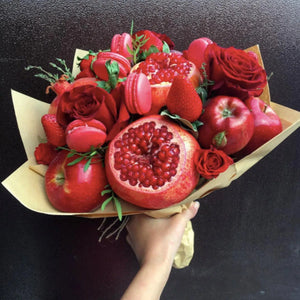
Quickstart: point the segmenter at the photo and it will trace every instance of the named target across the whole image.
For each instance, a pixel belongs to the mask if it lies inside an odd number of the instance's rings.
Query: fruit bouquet
[[[174,42],[166,35],[147,30],[134,32],[132,27],[130,33],[117,34],[113,36],[108,50],[90,51],[76,50],[72,72],[62,58],[50,64],[59,74],[54,74],[36,66],[28,66],[27,70],[39,70],[35,76],[48,80],[50,84],[46,91],[55,94],[50,105],[12,90],[12,96],[18,122],[28,161],[3,182],[7,189],[27,207],[37,212],[59,215],[76,215],[99,218],[145,213],[156,216],[174,213],[181,210],[185,205],[231,183],[273,149],[299,126],[300,113],[271,102],[268,87],[268,78],[264,68],[258,45],[242,51],[233,47],[223,48],[208,38],[199,38],[191,42],[187,50],[177,51]],[[33,188],[38,195],[34,201],[30,197]]]

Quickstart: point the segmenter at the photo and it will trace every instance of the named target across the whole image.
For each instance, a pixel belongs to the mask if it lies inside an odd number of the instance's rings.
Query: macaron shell
[[[67,133],[66,137],[66,141],[69,148],[74,150],[78,152],[86,152],[90,150],[91,146],[98,147],[103,145],[106,139],[106,133],[103,131],[98,129],[98,128],[87,126],[80,126]]]
[[[135,97],[133,94],[135,89],[133,88],[134,86],[135,76],[133,76],[130,73],[126,80],[125,85],[125,104],[128,110],[131,114],[136,114],[137,112],[133,104],[133,98]]]
[[[135,74],[138,75],[135,79],[135,89],[134,93],[135,97],[133,99],[133,103],[138,114],[142,115],[147,113],[150,111],[152,102],[151,91],[151,86],[149,81],[146,75],[142,73],[138,73],[140,74]]]
[[[120,34],[115,34],[112,39],[111,44],[111,51],[118,53],[122,55],[126,58],[130,60],[131,55],[128,51],[127,46],[131,49],[132,49],[132,40],[131,35],[127,33],[123,33],[122,35]]]
[[[125,88],[125,103],[130,113],[143,115],[149,112],[151,108],[152,101],[151,100],[151,86],[149,81],[146,75],[142,73],[131,73],[127,78]]]
[[[106,128],[104,124],[97,120],[93,119],[88,121],[76,120],[72,121],[66,128],[66,142],[69,148],[74,150],[78,152],[86,152],[90,150],[91,146],[97,147],[103,145],[106,139]]]
[[[111,44],[111,51],[118,53],[119,53],[120,49],[120,45],[121,35],[119,34],[115,34],[112,39]]]

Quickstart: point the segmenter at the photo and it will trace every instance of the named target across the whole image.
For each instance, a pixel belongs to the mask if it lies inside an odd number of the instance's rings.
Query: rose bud
[[[76,120],[72,121],[66,128],[66,142],[69,148],[74,150],[78,152],[87,152],[90,150],[91,146],[95,147],[99,147],[103,145],[106,139],[106,128],[104,124],[96,119],[93,119],[89,121]]]

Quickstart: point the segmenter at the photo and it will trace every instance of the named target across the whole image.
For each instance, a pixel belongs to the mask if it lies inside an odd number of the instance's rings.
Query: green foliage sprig
[[[110,186],[111,185],[106,185],[104,190],[101,192],[101,196],[103,196],[107,194],[110,194],[110,197],[109,197],[102,203],[101,210],[104,210],[108,203],[112,202],[114,204],[117,211],[118,217],[119,220],[122,221],[122,209],[121,204],[119,200]]]
[[[65,60],[58,58],[56,58],[60,65],[50,62],[49,65],[58,71],[62,73],[63,74],[54,74],[45,70],[40,66],[36,66],[30,65],[24,68],[27,71],[34,69],[38,70],[42,73],[38,73],[33,76],[46,80],[50,83],[54,83],[59,80],[62,75],[69,82],[73,82],[75,79],[70,69],[67,65]]]
[[[59,147],[57,148],[61,150],[65,150],[69,151],[68,155],[66,156],[69,158],[75,156],[79,156],[67,164],[69,166],[75,165],[75,164],[80,162],[85,159],[86,161],[84,168],[84,172],[86,172],[88,169],[91,163],[93,158],[98,157],[99,159],[99,161],[103,161],[103,156],[104,158],[105,152],[107,147],[102,147],[96,148],[93,146],[92,145],[90,151],[84,153],[78,152],[73,149],[70,149],[66,147]]]
[[[176,114],[172,114],[166,109],[164,110],[162,110],[160,114],[163,116],[166,116],[179,123],[180,126],[184,129],[191,132],[193,135],[193,136],[197,137],[198,133],[198,128],[203,124],[201,121],[197,120],[193,122],[191,122],[187,120],[182,118],[178,115]]]
[[[196,89],[196,90],[199,95],[201,99],[203,104],[207,101],[208,93],[208,87],[214,85],[214,81],[208,79],[208,77],[205,66],[206,66],[206,63],[202,63],[201,70],[202,68],[203,81]]]

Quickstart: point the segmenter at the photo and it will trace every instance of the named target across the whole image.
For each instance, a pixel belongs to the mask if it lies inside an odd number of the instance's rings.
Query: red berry
[[[42,116],[41,120],[47,139],[49,143],[55,146],[63,146],[66,144],[65,135],[65,131],[63,127],[57,122],[55,114],[46,114]]]

